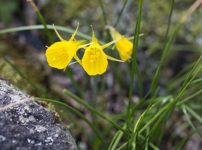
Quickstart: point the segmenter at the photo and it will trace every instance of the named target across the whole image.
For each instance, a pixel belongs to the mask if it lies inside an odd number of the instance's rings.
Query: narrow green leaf
[[[116,21],[114,25],[115,28],[117,25],[118,25],[124,11],[128,2],[128,0],[125,0],[120,12]]]
[[[166,32],[165,36],[166,38],[164,39],[168,39],[167,38],[169,34],[171,22],[171,20],[173,12],[175,0],[172,0],[171,3],[171,7],[169,15],[168,23]]]
[[[47,27],[47,24],[43,16],[36,5],[35,4],[33,0],[27,0],[27,2],[29,2],[36,13],[39,19],[39,20],[42,24],[45,30],[45,32],[47,35],[49,39],[49,42],[52,43],[53,42],[53,38],[50,32]]]
[[[166,60],[166,59],[169,54],[169,52],[175,40],[177,34],[180,30],[185,22],[186,22],[188,17],[200,6],[202,2],[200,0],[196,0],[186,12],[179,20],[178,24],[175,27],[173,31],[169,37],[168,40],[163,49],[163,51],[159,64],[152,80],[152,82],[151,86],[150,91],[149,90],[147,97],[150,94],[154,92],[157,86],[160,75],[160,73],[162,69],[163,65]]]
[[[177,104],[178,106],[181,105],[186,102],[190,100],[196,96],[202,93],[202,89],[200,89],[200,90],[189,96],[182,100]]]
[[[32,25],[28,26],[23,26],[12,28],[2,29],[0,30],[0,34],[10,33],[15,32],[25,31],[32,30],[43,30],[44,28],[44,26],[42,25]],[[67,32],[68,33],[72,33],[70,34],[74,33],[74,30],[71,29],[66,27],[60,26],[55,25],[55,28],[59,31]],[[91,37],[80,32],[77,32],[77,36],[78,36],[87,40],[91,40]],[[54,29],[53,25],[47,25],[47,28],[53,30],[54,30]]]
[[[38,86],[31,80],[25,75],[24,74],[17,66],[8,59],[5,57],[3,57],[4,61],[9,65],[13,68],[11,69],[14,69],[17,74],[29,84],[32,85],[30,86],[36,90],[36,92],[38,92],[39,94],[43,93],[41,94],[47,95],[46,91]]]
[[[103,0],[98,0],[101,10],[102,10],[103,20],[106,26],[108,24],[107,17],[104,7]]]
[[[192,109],[187,105],[185,107],[188,112],[201,124],[202,124],[202,117],[198,114]]]
[[[118,129],[119,129],[125,133],[127,133],[126,130],[125,130],[121,127],[108,117],[104,115],[99,111],[94,108],[94,107],[90,105],[82,99],[75,95],[71,92],[69,90],[65,89],[64,92],[66,95],[70,97],[77,102],[85,107],[89,110],[94,113],[98,116],[110,123],[115,127]]]
[[[189,124],[197,135],[198,135],[201,140],[202,140],[202,136],[200,135],[200,131],[198,131],[198,130],[193,123],[190,118],[189,114],[187,112],[187,108],[189,108],[185,105],[182,106],[183,113],[184,113],[187,120]]]
[[[130,77],[129,94],[129,98],[128,98],[129,100],[127,110],[127,120],[128,118],[127,125],[129,129],[131,125],[132,112],[131,107],[132,109],[132,99],[133,91],[134,87],[133,86],[135,76],[135,72],[136,73],[138,69],[137,70],[138,66],[136,65],[137,57],[137,51],[139,42],[139,38],[138,36],[140,33],[141,27],[142,11],[143,4],[143,0],[139,0],[138,3],[138,9],[137,20],[135,28],[133,43],[132,56],[132,63],[130,71]],[[136,37],[138,38],[135,38]]]
[[[120,141],[122,136],[123,136],[123,132],[120,130],[116,132],[108,148],[108,150],[116,150],[116,148]],[[126,123],[123,127],[123,129],[126,129]]]

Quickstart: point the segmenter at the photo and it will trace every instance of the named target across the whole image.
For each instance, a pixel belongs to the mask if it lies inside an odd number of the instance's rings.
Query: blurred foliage
[[[80,15],[84,9],[89,8],[92,2],[92,0],[87,0],[89,1],[83,0],[77,0],[71,1],[63,0],[51,1],[53,0],[48,0],[46,4],[42,9],[43,9],[45,18],[50,22],[56,23],[62,25],[66,25],[64,24],[70,22],[68,21]]]
[[[81,25],[81,29],[85,32],[90,32],[90,25],[92,24],[96,30],[104,31],[103,26],[103,22],[102,13],[97,0],[96,1],[92,0],[67,0],[59,0],[57,1],[48,0],[44,1],[36,1],[40,10],[43,14],[48,24],[55,24],[67,26],[74,25],[79,21]],[[165,35],[167,27],[168,19],[170,11],[171,1],[165,0],[160,1],[156,0],[151,1],[149,0],[145,0],[143,9],[144,13],[143,14],[142,31],[145,35],[144,34],[145,39],[142,44],[147,45],[151,47],[155,47],[155,44],[162,43],[163,40],[165,40]],[[202,22],[199,18],[201,17],[202,9],[198,9],[190,19],[181,32],[180,31],[179,37],[185,41],[183,42],[195,42],[198,37],[202,36],[202,32],[200,28]],[[128,3],[121,19],[118,25],[118,30],[127,35],[131,35],[134,29],[133,28],[135,24],[135,18],[136,14],[134,12],[137,8],[137,1],[128,0]],[[16,20],[15,12],[24,11],[22,7],[27,7],[28,3],[25,1],[20,3],[16,1],[6,1],[6,5],[0,0],[0,14],[0,18],[1,22],[11,22]],[[113,1],[104,0],[105,9],[107,16],[109,25],[113,25],[117,18],[124,1],[111,0]],[[176,0],[175,3],[174,10],[171,23],[176,23],[179,17],[193,1],[189,0],[183,1],[183,4],[180,0]],[[31,17],[26,19],[32,19]],[[38,21],[34,23],[38,24]]]
[[[13,20],[15,15],[14,15],[16,11],[19,11],[19,3],[20,2],[11,0],[3,1],[5,0],[0,0],[0,22],[2,22],[6,24],[7,23],[11,23]]]
[[[22,89],[29,92],[31,94],[38,95],[42,95],[40,94],[44,93],[44,95],[46,90],[43,83],[43,86],[40,82],[44,80],[44,72],[42,72],[42,66],[38,65],[34,65],[34,61],[33,58],[28,59],[29,57],[25,55],[22,55],[23,51],[23,49],[22,49],[17,52],[16,51],[16,47],[18,47],[14,44],[9,45],[2,41],[0,43],[0,59],[0,76],[12,82],[17,85]],[[29,83],[34,83],[34,87],[32,84]],[[9,50],[9,54],[8,56],[8,52]]]

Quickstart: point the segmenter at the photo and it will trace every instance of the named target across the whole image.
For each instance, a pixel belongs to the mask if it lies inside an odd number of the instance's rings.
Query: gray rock
[[[76,149],[76,145],[72,137],[67,128],[66,128],[61,124],[56,122],[55,119],[54,114],[34,101],[34,98],[31,97],[22,92],[11,85],[6,81],[0,79],[0,149],[3,150],[72,150]]]

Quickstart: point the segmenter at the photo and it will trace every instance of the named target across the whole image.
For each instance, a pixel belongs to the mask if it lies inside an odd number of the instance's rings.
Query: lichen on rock
[[[34,101],[34,98],[29,96],[23,92],[17,89],[11,85],[6,81],[0,79],[0,139],[0,146],[2,150],[8,150],[12,149],[17,150],[30,150],[35,149],[40,150],[44,149],[57,150],[72,150],[76,149],[76,145],[68,129],[64,127],[61,123],[56,122],[54,114],[39,104]]]

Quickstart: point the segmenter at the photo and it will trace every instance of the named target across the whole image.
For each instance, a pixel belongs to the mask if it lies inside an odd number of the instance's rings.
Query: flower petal
[[[96,43],[100,44],[99,43],[96,37],[95,38],[95,34],[92,26],[91,25],[92,31],[92,42]]]
[[[67,66],[70,62],[75,54],[77,50],[77,48],[76,44],[71,42],[65,41],[60,41],[62,42],[57,42],[53,44],[49,47],[47,48],[46,53],[47,63],[48,61],[49,66],[54,67],[52,68],[63,69],[67,67]]]
[[[124,61],[126,61],[131,58],[133,45],[132,42],[130,42],[127,38],[123,37],[115,44],[118,51],[121,59]]]
[[[82,59],[82,65],[84,69],[87,73],[88,75],[92,75],[92,76],[96,75],[100,75],[104,73],[105,72],[106,72],[108,64],[107,56],[103,51],[101,47],[102,46],[90,46],[86,48],[84,55]]]
[[[118,51],[121,59],[124,61],[126,61],[131,58],[132,53],[133,43],[125,37],[123,36],[112,27],[110,27],[112,26],[108,27],[110,31],[111,35],[114,40],[118,40],[115,44]]]

